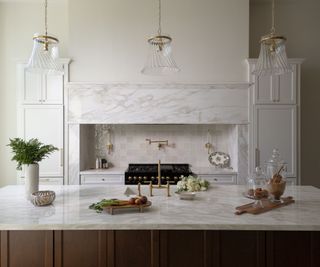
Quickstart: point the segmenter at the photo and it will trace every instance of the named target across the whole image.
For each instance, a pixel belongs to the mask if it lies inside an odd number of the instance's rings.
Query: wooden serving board
[[[244,213],[248,213],[256,215],[259,214],[278,208],[289,205],[290,204],[295,202],[293,198],[294,197],[289,196],[288,197],[280,198],[284,201],[283,202],[275,203],[267,199],[263,199],[261,200],[263,205],[263,207],[255,207],[253,206],[254,202],[244,205],[236,207],[236,211],[235,213],[236,215],[240,215]]]
[[[153,204],[149,201],[148,200],[146,204],[138,205],[136,205],[128,204],[128,201],[124,202],[122,202],[124,203],[116,206],[108,206],[103,208],[109,213],[109,214],[114,215],[114,211],[118,210],[133,209],[138,209],[139,212],[143,212],[143,209],[147,207],[149,207]]]

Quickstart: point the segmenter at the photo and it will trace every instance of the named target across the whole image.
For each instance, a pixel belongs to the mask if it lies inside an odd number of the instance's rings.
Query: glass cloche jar
[[[280,156],[279,150],[277,149],[273,149],[272,156],[266,163],[265,165],[265,169],[266,177],[268,181],[268,183],[267,187],[269,192],[272,196],[272,200],[275,202],[281,202],[281,197],[283,194],[285,190],[286,184],[286,180],[287,164]]]
[[[274,147],[271,158],[265,163],[265,173],[266,177],[268,180],[273,178],[276,175],[281,175],[284,180],[286,177],[287,168],[287,164],[280,156],[279,150],[275,148]]]
[[[267,197],[268,196],[268,192],[265,189],[267,184],[267,180],[265,175],[263,172],[261,167],[256,167],[255,172],[251,173],[248,179],[247,180],[247,189],[246,196],[250,198],[254,198],[255,194],[256,191],[260,191],[260,189],[263,190],[263,197]]]

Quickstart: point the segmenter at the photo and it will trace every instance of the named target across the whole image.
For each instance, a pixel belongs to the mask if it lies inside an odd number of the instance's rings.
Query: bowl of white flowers
[[[195,198],[196,192],[202,191],[206,191],[208,188],[210,184],[207,180],[196,177],[189,175],[191,176],[185,177],[183,177],[177,184],[177,189],[176,194],[178,194],[180,198],[180,199],[191,200]]]

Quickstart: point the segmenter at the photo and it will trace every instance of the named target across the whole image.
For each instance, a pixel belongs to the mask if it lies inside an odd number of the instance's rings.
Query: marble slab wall
[[[241,84],[174,84],[83,84],[71,83],[67,86],[68,94],[67,92],[68,123],[81,123],[134,124],[153,124],[157,123],[164,124],[179,124],[183,123],[196,124],[248,124],[248,90],[249,84],[245,83]]]
[[[156,162],[159,158],[164,162],[186,162],[197,167],[209,167],[208,154],[204,146],[207,141],[207,129],[211,131],[214,150],[228,153],[231,157],[231,167],[238,172],[238,180],[240,184],[244,182],[248,172],[248,133],[249,115],[248,89],[251,84],[245,83],[210,84],[97,84],[71,83],[67,86],[66,98],[67,126],[69,130],[67,183],[72,184],[79,184],[79,170],[93,167],[94,157],[105,157],[116,166],[125,166],[129,163],[136,162]],[[106,125],[112,125],[114,150],[111,154],[106,154]],[[154,145],[149,145],[145,142],[146,138],[168,140],[170,146],[160,150]],[[83,157],[87,158],[84,162],[79,159]],[[84,150],[88,152],[83,156]]]

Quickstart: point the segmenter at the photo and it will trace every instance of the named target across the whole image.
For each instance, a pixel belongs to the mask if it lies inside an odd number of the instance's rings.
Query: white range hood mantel
[[[67,119],[68,123],[77,124],[99,124],[103,123],[108,124],[249,124],[248,110],[249,108],[248,101],[248,95],[249,83],[193,84],[177,84],[173,83],[167,84],[152,83],[148,84],[114,83],[103,84],[83,83],[69,83],[67,86],[67,105],[68,115]]]

